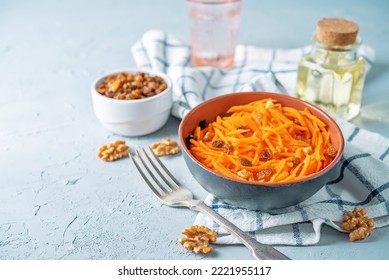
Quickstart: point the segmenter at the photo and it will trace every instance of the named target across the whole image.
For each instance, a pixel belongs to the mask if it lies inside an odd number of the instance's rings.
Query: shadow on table
[[[181,120],[171,116],[166,124],[160,129],[156,132],[151,135],[158,137],[156,138],[161,138],[166,137],[170,135],[177,135],[178,133],[178,128]]]
[[[389,72],[389,64],[383,63],[374,63],[371,68],[369,72],[366,77],[366,84],[368,84],[372,83],[378,78],[387,72]]]

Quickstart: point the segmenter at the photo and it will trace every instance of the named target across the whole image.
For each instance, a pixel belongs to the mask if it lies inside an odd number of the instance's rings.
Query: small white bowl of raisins
[[[164,126],[169,118],[173,102],[172,99],[172,84],[168,76],[163,73],[149,70],[131,69],[121,69],[123,70],[113,71],[98,78],[92,84],[91,91],[94,111],[97,117],[105,128],[114,133],[125,136],[139,136],[149,134],[158,130]]]

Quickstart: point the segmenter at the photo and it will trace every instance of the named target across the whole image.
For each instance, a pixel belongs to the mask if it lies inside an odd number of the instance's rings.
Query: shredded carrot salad
[[[224,114],[217,116],[214,122],[202,121],[188,138],[190,151],[202,164],[219,173],[232,178],[253,182],[288,182],[304,178],[318,172],[330,164],[338,152],[330,141],[330,135],[325,123],[312,114],[307,108],[300,110],[290,107],[284,107],[274,99],[269,98],[256,101],[243,105],[233,106]]]

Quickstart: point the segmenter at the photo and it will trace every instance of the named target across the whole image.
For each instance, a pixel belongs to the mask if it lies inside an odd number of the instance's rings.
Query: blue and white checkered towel
[[[326,224],[340,231],[340,221],[345,212],[356,207],[367,207],[368,216],[375,219],[376,227],[389,225],[389,139],[377,134],[360,129],[347,122],[338,120],[346,141],[341,171],[337,179],[326,184],[319,192],[309,199],[295,206],[268,212],[247,210],[226,204],[211,195],[207,196],[205,202],[222,215],[263,243],[272,244],[305,245],[314,244],[319,241],[321,225]],[[167,73],[173,81],[174,102],[173,115],[181,119],[192,108],[203,101],[212,97],[232,92],[253,90],[277,92],[284,91],[292,93],[295,86],[297,63],[303,54],[309,51],[309,47],[285,50],[281,49],[268,49],[241,45],[236,48],[235,67],[227,70],[205,67],[197,68],[190,65],[190,48],[174,37],[159,30],[153,30],[146,33],[132,48],[134,59],[139,67],[146,67]],[[229,235],[204,215],[199,214],[194,223],[204,225],[216,229],[219,234],[218,243],[238,243],[236,239]],[[374,51],[367,47],[362,47],[361,52],[369,62],[374,60]]]

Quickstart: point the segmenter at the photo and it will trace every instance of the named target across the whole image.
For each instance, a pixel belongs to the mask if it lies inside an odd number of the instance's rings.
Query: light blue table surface
[[[182,230],[193,224],[196,213],[186,209],[167,208],[154,198],[127,159],[106,164],[97,157],[98,147],[119,137],[105,130],[100,124],[93,113],[90,95],[90,85],[95,77],[111,69],[135,66],[130,50],[131,46],[147,30],[157,28],[173,34],[187,42],[189,38],[185,0],[107,1],[10,1],[0,0],[0,259],[199,259],[204,258],[186,251],[177,242]],[[361,115],[352,122],[359,126],[389,137],[389,15],[389,1],[345,1],[341,0],[319,1],[264,1],[244,0],[241,26],[240,43],[275,48],[292,48],[308,45],[317,20],[323,17],[344,17],[353,19],[360,24],[360,34],[366,44],[372,46],[376,52],[376,60],[367,78]],[[304,247],[276,246],[279,250],[294,259],[389,259],[389,227],[376,229],[371,237],[362,242],[351,243],[344,234],[324,226],[321,239],[317,245]],[[206,193],[191,176],[184,163],[182,156],[176,156],[167,161],[168,166],[181,182],[190,188],[202,200]],[[150,145],[167,135],[176,140],[179,120],[172,118],[162,130],[144,137],[125,137],[126,141],[133,147]],[[249,252],[243,245],[217,246],[215,253],[206,259],[252,259]]]

